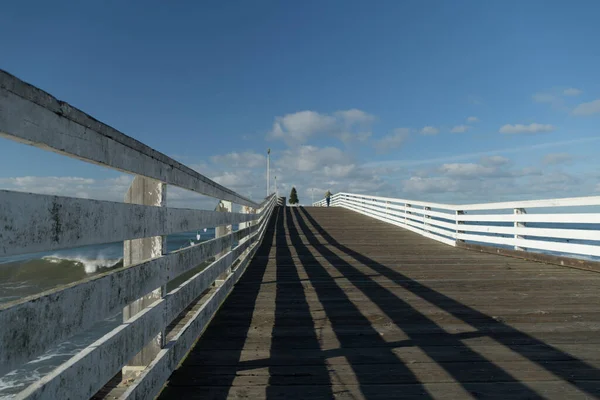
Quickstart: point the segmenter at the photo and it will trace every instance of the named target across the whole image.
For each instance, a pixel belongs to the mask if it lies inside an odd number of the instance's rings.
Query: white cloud
[[[467,122],[472,123],[477,122],[479,121],[478,117],[474,116],[471,116],[467,118]]]
[[[365,137],[365,129],[360,129],[360,133],[355,131],[360,127],[363,128],[375,119],[375,117],[363,111],[356,109],[338,111],[330,115],[307,110],[281,116],[275,118],[272,129],[268,136],[275,139],[281,139],[285,140],[290,144],[300,144],[304,143],[311,137],[318,134],[338,137],[342,140],[346,141],[351,140],[355,135],[360,139]]]
[[[479,164],[471,163],[451,163],[449,164],[443,164],[439,169],[440,173],[450,176],[473,177],[478,177],[486,175],[491,173],[495,171],[495,168],[491,167],[487,167]]]
[[[584,116],[600,113],[600,99],[598,99],[593,101],[580,104],[573,109],[572,113],[573,115]]]
[[[507,124],[501,127],[499,131],[500,133],[509,134],[532,134],[546,132],[550,132],[556,129],[553,125],[547,124],[532,123],[528,125],[518,124],[513,125]]]
[[[374,116],[363,111],[358,109],[352,109],[348,110],[342,111],[337,111],[334,115],[348,124],[365,123],[373,121],[375,118]]]
[[[570,106],[567,105],[567,97],[574,97],[579,95],[583,92],[579,89],[575,88],[564,88],[556,87],[544,92],[535,93],[532,97],[533,101],[539,103],[543,103],[550,104],[554,109],[567,112],[570,110]]]
[[[470,126],[466,125],[460,125],[456,126],[451,129],[451,133],[463,133],[470,129]]]
[[[577,96],[581,94],[583,92],[579,89],[575,88],[568,88],[564,90],[563,93],[566,96]]]
[[[67,176],[63,177],[53,176],[48,177],[38,176],[28,176],[4,178],[0,178],[0,188],[8,190],[41,194],[55,195],[82,198],[90,198],[99,200],[122,201],[133,179],[132,175],[120,175],[119,177],[103,179],[94,179],[79,177],[71,177]]]
[[[430,177],[426,178],[413,176],[407,180],[403,181],[403,191],[410,193],[424,193],[455,192],[459,190],[459,186],[457,181],[448,178],[438,177]]]
[[[508,158],[496,155],[492,156],[487,156],[481,157],[480,161],[482,165],[487,166],[498,166],[505,165],[510,163],[510,161]]]
[[[335,178],[342,178],[346,177],[356,168],[356,164],[350,164],[342,165],[339,164],[335,165],[326,165],[323,169],[323,173],[326,177]]]
[[[594,143],[600,141],[600,137],[587,137],[568,140],[549,142],[512,148],[496,149],[492,150],[468,153],[431,158],[401,159],[369,162],[364,165],[370,168],[382,168],[392,170],[414,166],[455,161],[469,160],[481,157],[493,156],[499,153],[514,153],[529,152],[535,150],[550,148],[560,147],[577,144]]]
[[[335,147],[326,147],[322,148],[308,145],[304,145],[292,150],[288,150],[284,151],[281,157],[277,161],[276,165],[285,170],[300,172],[317,172],[322,170],[325,166],[342,165],[352,164],[350,157],[340,149]]]
[[[257,184],[255,177],[252,176],[252,172],[248,170],[240,170],[235,172],[231,171],[224,172],[220,175],[211,178],[216,182],[231,189],[242,192],[246,188],[252,187]]]
[[[435,135],[439,133],[439,129],[436,128],[432,126],[425,126],[425,127],[421,129],[420,133],[423,135]]]
[[[374,143],[374,147],[378,150],[382,152],[391,150],[401,147],[408,138],[411,131],[407,128],[398,128],[394,130],[392,134],[383,137]]]
[[[436,168],[412,172],[408,178],[401,181],[404,192],[403,197],[427,201],[436,201],[444,203],[465,203],[526,199],[554,198],[559,197],[582,195],[589,195],[589,191],[595,188],[597,180],[580,174],[574,175],[566,171],[549,170],[530,167],[516,167],[509,159],[491,157],[479,163],[459,163],[443,164]],[[584,183],[595,181],[592,185]]]
[[[554,165],[561,164],[569,162],[573,160],[573,156],[571,154],[565,153],[552,153],[545,155],[542,160],[544,164],[550,165]]]
[[[252,151],[241,152],[243,153],[234,152],[222,155],[213,156],[211,159],[213,163],[221,164],[225,164],[231,166],[238,167],[255,168],[267,165],[266,164],[266,156]]]
[[[283,138],[299,142],[303,142],[311,136],[320,132],[328,132],[335,126],[336,122],[334,117],[307,110],[298,112],[293,114],[288,114],[281,117],[276,117],[271,134],[273,138]]]
[[[464,179],[472,179],[492,177],[507,177],[512,175],[511,171],[504,167],[507,163],[502,160],[502,162],[498,163],[499,160],[493,160],[491,164],[489,159],[487,165],[475,163],[456,163],[444,164],[437,170],[443,175],[451,177],[456,177]]]
[[[372,133],[370,132],[362,132],[358,133],[346,132],[341,132],[341,133],[334,135],[344,143],[348,143],[354,140],[358,141],[359,142],[364,142],[368,140],[372,135]]]

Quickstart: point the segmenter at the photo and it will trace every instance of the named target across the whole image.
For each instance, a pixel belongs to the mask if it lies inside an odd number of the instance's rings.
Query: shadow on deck
[[[337,208],[279,208],[275,213],[255,259],[180,368],[173,373],[160,398],[270,398],[360,398],[373,399],[396,398],[524,398],[599,398],[600,390],[600,274],[454,248],[348,210]]]

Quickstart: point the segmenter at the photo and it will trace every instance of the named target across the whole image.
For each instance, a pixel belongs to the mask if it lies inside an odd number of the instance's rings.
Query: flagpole
[[[270,147],[267,152],[267,182],[266,186],[267,194],[267,198],[270,194]]]

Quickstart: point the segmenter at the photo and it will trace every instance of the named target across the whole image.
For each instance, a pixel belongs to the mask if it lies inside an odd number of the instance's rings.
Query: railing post
[[[459,228],[460,224],[461,225],[465,223],[463,221],[459,221],[458,217],[459,215],[463,215],[466,213],[465,212],[461,210],[457,210],[456,212],[455,210],[455,220],[456,224],[455,241],[458,242],[463,242],[464,244],[464,240],[458,238],[460,234],[464,233],[464,231],[461,231]]]
[[[526,214],[526,210],[523,208],[515,208],[514,210],[514,214],[517,215]],[[515,221],[514,224],[515,229],[521,228],[526,226],[525,222],[521,222]],[[518,231],[514,236],[515,239],[524,239],[525,237],[521,235],[518,234]],[[527,250],[526,249],[515,244],[514,249],[516,250],[520,250],[522,251]]]
[[[430,217],[424,213],[423,216],[423,218],[424,230],[429,233],[430,231],[426,229],[429,225],[428,220]],[[432,209],[431,208],[427,206],[425,206],[423,207],[424,211],[428,211]]]
[[[256,210],[249,206],[242,206],[242,213],[247,214],[255,214]],[[253,226],[256,222],[257,221],[249,221],[247,222],[243,222],[239,224],[239,230],[244,229],[247,227]],[[248,235],[239,240],[240,244],[245,242],[250,239],[249,235]],[[250,251],[250,248],[249,248],[243,252],[242,255],[243,256],[247,255]]]
[[[126,203],[154,206],[166,206],[166,185],[160,181],[136,175],[125,197]],[[124,253],[123,266],[127,267],[166,254],[166,236],[150,237],[124,241]],[[143,369],[151,363],[162,348],[165,337],[163,330],[141,350],[122,370],[124,379],[128,379],[139,375]],[[130,304],[123,309],[123,322],[127,321],[148,306],[166,295],[166,283],[169,279],[169,271],[164,271],[165,279],[164,285]]]
[[[408,225],[408,214],[410,214],[411,213],[407,210],[410,208],[411,208],[411,204],[405,203],[405,211],[404,216],[405,224]]]
[[[217,238],[228,235],[232,232],[232,225],[223,225],[215,228],[215,238]],[[224,212],[232,212],[232,202],[223,200],[221,200],[217,206],[215,211]],[[218,286],[222,285],[227,278],[231,272],[231,265],[215,280],[215,285]],[[215,259],[219,259],[230,251],[232,250],[230,245],[229,248],[225,249],[220,253],[215,256]]]

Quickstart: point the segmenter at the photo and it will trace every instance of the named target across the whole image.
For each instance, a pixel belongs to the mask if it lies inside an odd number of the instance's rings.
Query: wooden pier
[[[569,398],[594,398],[600,396],[600,274],[592,272],[455,248],[342,208],[276,208],[262,244],[245,273],[181,366],[173,373],[159,399],[219,399],[232,398],[305,399],[492,398],[496,399]]]
[[[231,399],[469,399],[600,399],[600,262],[592,260],[600,258],[600,196],[455,205],[344,192],[331,195],[331,209],[321,199],[309,207],[290,207],[267,188],[267,198],[252,200],[0,69],[0,139],[17,141],[135,176],[123,202],[0,190],[0,257],[11,257],[114,242],[124,242],[124,266],[0,305],[0,378],[13,376],[59,350],[63,344],[85,335],[85,342],[56,365],[26,383],[13,386],[15,399]],[[172,186],[206,196],[203,209],[167,207],[166,195]],[[175,251],[166,250],[169,235],[215,228],[215,237]]]

